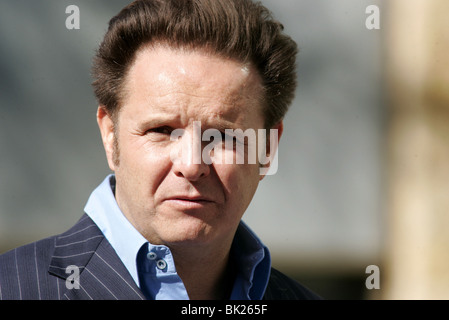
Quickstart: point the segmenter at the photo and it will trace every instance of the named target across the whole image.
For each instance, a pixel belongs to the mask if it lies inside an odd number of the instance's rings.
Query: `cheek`
[[[259,169],[258,165],[252,165],[236,164],[228,165],[225,164],[221,165],[215,165],[215,168],[224,188],[229,205],[233,207],[242,207],[243,211],[248,206],[253,197],[259,182]]]
[[[165,147],[159,147],[148,143],[143,139],[136,139],[128,139],[125,143],[122,138],[118,147],[120,166],[116,169],[116,174],[121,174],[126,179],[131,179],[135,181],[141,181],[141,184],[147,185],[151,185],[153,189],[160,183],[170,170],[171,165],[169,148]]]

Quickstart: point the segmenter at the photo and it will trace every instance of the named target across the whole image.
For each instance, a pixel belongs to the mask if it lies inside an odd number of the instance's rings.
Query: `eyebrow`
[[[180,122],[179,119],[179,115],[159,114],[155,114],[157,115],[152,115],[151,118],[145,119],[138,122],[138,127],[142,130],[148,129],[148,127],[152,127],[165,124],[168,123]]]
[[[242,129],[244,132],[247,128],[234,122],[239,113],[239,110],[227,110],[222,113],[218,113],[204,122],[199,119],[195,119],[191,118],[187,119],[183,119],[182,113],[170,106],[167,106],[163,104],[157,104],[149,103],[155,110],[147,117],[138,122],[139,129],[146,130],[151,127],[162,125],[166,125],[175,127],[180,126],[184,126],[187,122],[189,127],[193,121],[201,121],[201,130],[204,131],[213,128],[223,132],[227,129],[233,129],[231,130]]]
[[[244,128],[240,128],[233,122],[228,121],[224,120],[220,120],[212,126],[208,125],[208,128],[214,128],[220,131],[224,131],[223,132],[227,129],[231,129],[233,130],[238,129],[242,129]]]
[[[142,131],[149,129],[147,128],[163,125],[170,125],[175,127],[181,124],[180,116],[178,114],[174,115],[169,115],[162,114],[154,116],[148,119],[143,120],[138,123],[138,128]],[[201,130],[204,131],[208,129],[216,129],[223,132],[227,129],[235,130],[238,129],[246,130],[246,128],[243,128],[231,121],[222,119],[217,119],[217,121],[209,122],[203,123],[205,122],[199,120],[195,120],[189,121],[189,126],[193,125],[193,121],[200,121],[201,123]]]

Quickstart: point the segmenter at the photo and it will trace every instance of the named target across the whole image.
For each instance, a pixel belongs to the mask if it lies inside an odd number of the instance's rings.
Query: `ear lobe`
[[[99,106],[97,110],[96,116],[102,139],[103,144],[105,149],[107,159],[109,167],[112,171],[115,171],[115,165],[113,160],[114,158],[114,142],[115,136],[114,127],[114,123],[110,115],[104,106]]]

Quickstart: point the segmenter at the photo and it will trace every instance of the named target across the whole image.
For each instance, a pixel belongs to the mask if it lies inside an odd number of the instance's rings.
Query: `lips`
[[[185,196],[182,195],[178,196],[173,196],[166,199],[167,200],[177,200],[182,201],[199,202],[214,202],[213,200],[206,197],[200,196]]]
[[[214,203],[214,201],[210,198],[202,196],[179,195],[175,195],[177,196],[171,196],[169,197],[164,201],[165,203],[183,210],[192,209],[199,209],[209,205],[210,204]]]

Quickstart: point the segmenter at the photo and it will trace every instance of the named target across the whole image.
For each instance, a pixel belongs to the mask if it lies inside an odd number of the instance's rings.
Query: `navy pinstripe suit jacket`
[[[26,300],[93,299],[122,299],[127,300],[146,299],[121,261],[110,244],[96,225],[86,214],[81,219],[68,231],[60,235],[44,239],[12,250],[0,256],[0,300]],[[273,268],[264,299],[319,299],[320,297],[301,285]],[[67,267],[72,265],[79,267],[79,288],[69,289],[66,285],[66,280],[72,272],[66,273]]]

